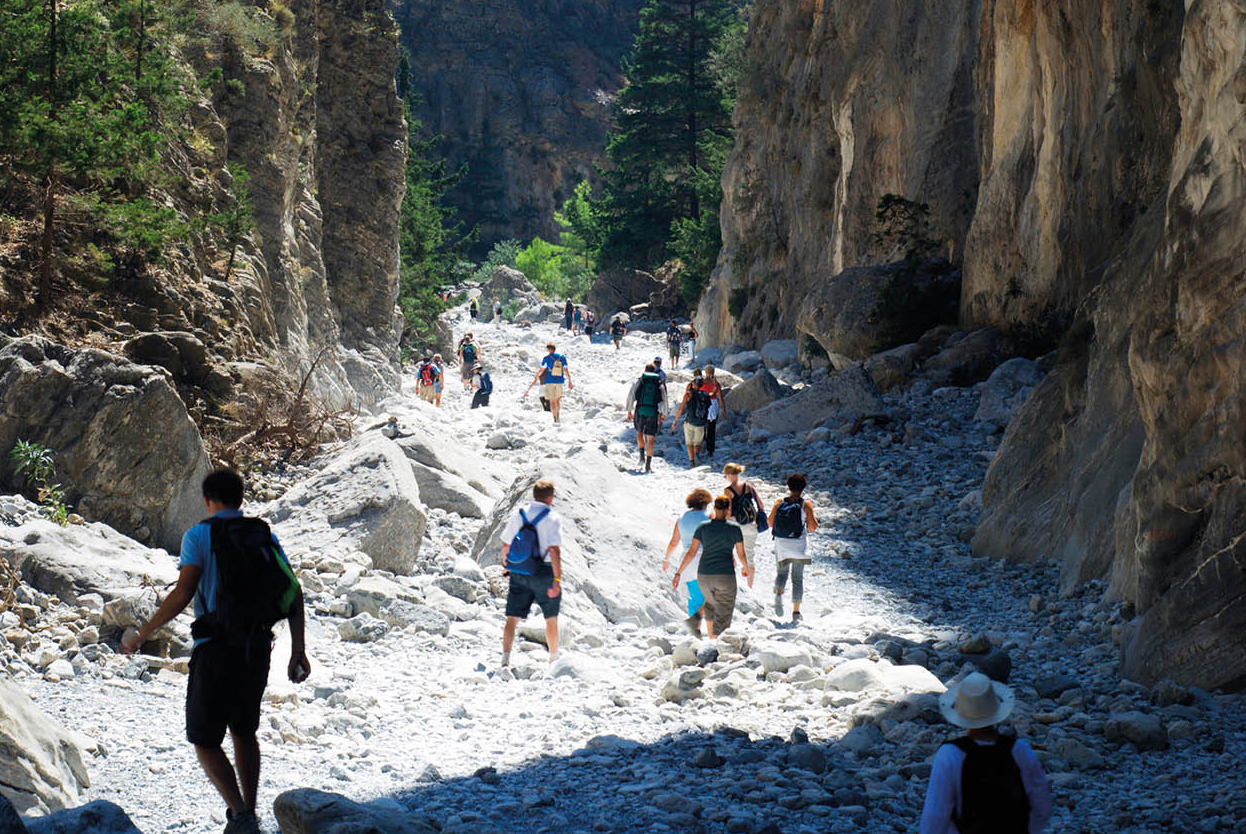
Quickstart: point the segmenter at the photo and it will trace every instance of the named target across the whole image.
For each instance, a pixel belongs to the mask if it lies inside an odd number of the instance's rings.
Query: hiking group
[[[467,332],[456,347],[456,355],[460,364],[461,381],[465,392],[473,394],[471,409],[488,406],[493,387],[491,376],[484,368],[480,346],[471,332]],[[445,380],[444,360],[440,353],[425,352],[422,361],[415,367],[418,398],[440,408]]]

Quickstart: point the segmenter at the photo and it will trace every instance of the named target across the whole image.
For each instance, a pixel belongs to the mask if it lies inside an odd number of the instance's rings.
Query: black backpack
[[[242,517],[226,519],[214,518],[204,521],[210,528],[211,550],[215,558],[217,577],[215,610],[196,619],[192,625],[192,635],[196,638],[216,638],[233,645],[246,645],[261,637],[268,637],[274,624],[287,617],[300,592],[300,585],[279,552],[267,522],[257,518]]]
[[[775,524],[772,531],[774,538],[795,539],[800,539],[805,529],[805,524],[803,500],[792,501],[784,499],[777,509],[775,516]]]
[[[753,524],[757,519],[757,513],[752,491],[747,484],[741,484],[741,494],[733,494],[732,501],[732,518],[740,525]]]
[[[694,389],[690,394],[686,419],[687,424],[698,427],[707,425],[709,411],[712,401],[709,394],[698,389]]]
[[[962,770],[961,799],[961,811],[953,820],[961,834],[1028,834],[1030,806],[1019,768],[1012,755],[1015,738],[1002,737],[994,745],[980,745],[968,737],[963,737],[951,742],[966,755]]]

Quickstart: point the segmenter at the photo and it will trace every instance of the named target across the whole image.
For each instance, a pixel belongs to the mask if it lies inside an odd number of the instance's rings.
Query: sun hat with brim
[[[993,681],[984,674],[976,672],[967,676],[958,684],[948,689],[939,699],[940,710],[945,718],[954,725],[968,729],[977,729],[991,726],[1001,722],[1011,714],[1015,706],[1015,697],[1010,688],[1001,683]]]

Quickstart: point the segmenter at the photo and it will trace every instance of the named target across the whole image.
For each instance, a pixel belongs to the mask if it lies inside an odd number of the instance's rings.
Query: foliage
[[[583,268],[596,271],[597,267],[597,255],[601,246],[603,228],[599,205],[593,200],[591,186],[588,181],[581,181],[576,186],[572,197],[565,202],[561,212],[555,212],[555,220],[562,228],[559,241],[571,259],[582,260]]]
[[[670,257],[674,238],[682,249],[702,263],[711,244],[710,220],[701,215],[716,210],[722,190],[703,188],[705,179],[717,182],[721,177],[721,161],[731,143],[731,97],[717,81],[711,55],[721,40],[740,20],[740,6],[732,0],[651,0],[642,11],[639,32],[623,69],[627,82],[619,95],[616,111],[617,126],[606,149],[612,167],[604,173],[604,189],[598,213],[602,221],[599,267],[628,266],[652,269]]]
[[[898,253],[903,259],[910,261],[930,256],[936,250],[938,243],[930,236],[929,221],[930,210],[928,204],[912,201],[898,195],[887,193],[877,203],[875,218],[877,226],[874,236],[875,242],[890,254]]]
[[[708,64],[712,77],[727,99],[734,104],[742,80],[751,67],[747,51],[747,32],[753,4],[751,0],[738,3],[738,16],[722,33],[711,49]]]
[[[879,340],[875,349],[883,350],[915,341],[928,330],[941,324],[957,322],[960,293],[960,274],[944,262],[918,261],[902,261],[895,265],[891,274],[882,289],[868,320],[879,326]]]
[[[819,357],[825,359],[829,359],[829,354],[823,345],[811,334],[805,333],[802,340],[802,348],[801,353],[809,357]]]
[[[516,268],[518,258],[524,247],[519,241],[512,239],[505,239],[494,244],[484,262],[477,266],[472,274],[471,278],[475,283],[486,283],[500,266]]]
[[[10,452],[10,460],[14,466],[17,474],[24,477],[27,483],[34,488],[36,498],[46,516],[54,522],[63,526],[68,523],[70,509],[65,500],[65,492],[61,485],[53,482],[55,477],[55,457],[53,451],[39,444],[19,439]]]
[[[538,237],[518,254],[515,265],[543,295],[553,298],[569,298],[581,301],[593,284],[594,273],[581,262],[578,256],[563,246],[549,243]]]
[[[699,169],[694,176],[694,186],[700,195],[702,210],[698,217],[676,218],[672,224],[671,252],[684,263],[684,268],[680,278],[680,294],[688,307],[695,307],[708,283],[712,271],[716,264],[721,244],[720,206],[722,194],[721,189],[722,168],[725,160],[725,149],[718,149],[707,169]]]
[[[238,248],[244,237],[254,229],[255,225],[252,205],[249,192],[249,175],[244,166],[237,163],[228,163],[230,178],[228,189],[229,202],[222,211],[204,216],[201,221],[204,225],[221,230],[230,253],[223,279],[228,281],[232,273]]]

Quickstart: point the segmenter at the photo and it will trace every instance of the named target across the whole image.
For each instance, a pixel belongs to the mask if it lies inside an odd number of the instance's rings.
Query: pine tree
[[[610,139],[607,151],[612,167],[606,174],[602,212],[605,228],[600,257],[602,267],[620,265],[654,267],[670,254],[673,222],[688,219],[700,226],[706,190],[698,184],[724,155],[731,142],[731,100],[716,77],[713,56],[720,39],[740,20],[740,4],[734,0],[651,0],[643,10],[634,50],[624,67],[626,85],[620,93],[616,109],[617,128]]]

